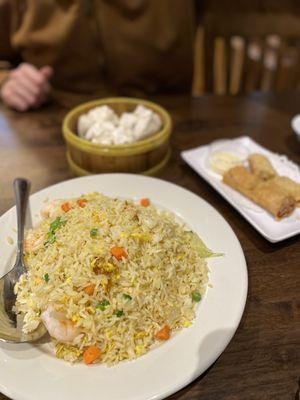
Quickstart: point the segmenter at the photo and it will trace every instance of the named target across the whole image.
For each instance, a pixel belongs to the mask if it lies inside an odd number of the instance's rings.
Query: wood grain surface
[[[160,177],[184,187],[199,195],[211,204],[226,218],[239,238],[247,259],[249,278],[249,292],[245,311],[239,327],[231,343],[210,369],[190,385],[168,399],[176,400],[296,400],[300,367],[300,294],[299,286],[300,264],[300,245],[299,236],[277,244],[271,244],[262,237],[214,190],[180,159],[180,151],[222,138],[232,138],[247,134],[262,145],[275,152],[285,154],[295,162],[300,163],[300,145],[290,127],[290,118],[300,110],[300,93],[290,93],[280,95],[253,94],[248,96],[227,97],[210,95],[195,99],[182,96],[157,97],[150,99],[158,102],[171,112],[174,123],[171,160]],[[61,133],[61,122],[66,111],[53,103],[41,110],[25,113],[16,113],[1,106],[0,111],[0,215],[13,205],[12,181],[17,176],[24,176],[32,180],[32,192],[71,177],[65,157],[65,148]],[[0,394],[0,400],[8,399]]]

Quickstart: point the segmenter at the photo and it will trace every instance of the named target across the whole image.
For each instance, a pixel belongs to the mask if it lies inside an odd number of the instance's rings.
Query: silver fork
[[[23,256],[25,219],[30,188],[30,182],[23,178],[16,178],[13,183],[14,187],[17,213],[18,238],[17,241],[17,255],[14,267],[0,279],[0,341],[11,342],[27,342],[36,340],[43,336],[46,332],[45,326],[41,323],[35,331],[29,334],[22,333],[23,315],[16,315],[13,310],[16,299],[16,295],[14,292],[14,287],[22,275],[26,272],[26,268]]]

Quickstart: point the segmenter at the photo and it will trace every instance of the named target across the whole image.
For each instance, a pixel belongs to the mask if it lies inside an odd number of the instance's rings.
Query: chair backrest
[[[299,60],[300,56],[300,17],[289,14],[249,14],[205,14],[203,25],[199,28],[196,36],[195,51],[195,72],[193,90],[194,95],[200,94],[204,92],[213,92],[217,94],[236,94],[246,91],[260,90],[264,91],[275,90],[280,91],[295,88],[299,84],[300,72]]]

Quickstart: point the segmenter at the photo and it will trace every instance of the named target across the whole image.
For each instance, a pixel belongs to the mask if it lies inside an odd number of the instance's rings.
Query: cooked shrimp
[[[71,343],[74,339],[79,333],[78,329],[75,327],[74,323],[70,320],[66,319],[65,315],[61,312],[56,311],[53,305],[49,305],[45,311],[41,314],[41,318],[47,330],[51,337],[52,337],[60,342],[67,343]]]
[[[24,243],[26,253],[27,252],[34,252],[36,251],[44,244],[45,240],[45,235],[43,232],[39,231],[29,231],[26,236]]]
[[[42,217],[45,218],[51,217],[51,218],[55,217],[59,215],[61,210],[59,206],[60,202],[59,200],[54,200],[50,202],[43,207],[40,212]]]

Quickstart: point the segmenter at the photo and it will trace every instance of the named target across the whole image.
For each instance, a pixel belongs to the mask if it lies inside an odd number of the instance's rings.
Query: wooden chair
[[[289,14],[285,15],[279,14],[209,14],[204,17],[203,25],[198,28],[195,44],[195,72],[192,92],[194,96],[206,92],[211,92],[222,95],[227,94],[235,95],[241,92],[257,90],[267,91],[274,90],[281,91],[297,87],[300,76],[299,56],[300,52],[300,18]]]

